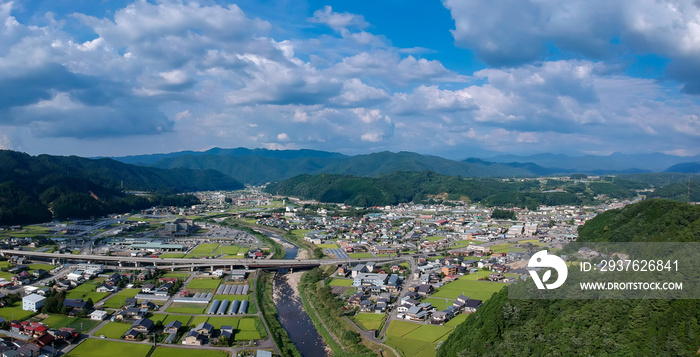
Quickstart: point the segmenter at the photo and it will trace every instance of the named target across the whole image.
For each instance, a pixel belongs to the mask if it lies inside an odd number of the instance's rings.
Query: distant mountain
[[[556,167],[568,170],[573,170],[586,173],[599,174],[658,172],[662,171],[674,164],[696,160],[700,160],[700,156],[692,157],[684,157],[664,154],[660,153],[644,154],[630,154],[614,153],[608,156],[584,155],[586,156],[570,156],[559,154],[552,154],[547,153],[527,156],[507,155],[502,155],[486,158],[484,160],[501,163],[516,162],[524,163],[529,162],[545,167]]]
[[[170,159],[185,156],[226,156],[230,157],[255,156],[268,158],[283,159],[316,158],[335,158],[346,157],[345,155],[338,153],[305,149],[297,150],[285,150],[251,149],[240,147],[231,149],[215,148],[204,151],[185,151],[170,153],[114,157],[113,159],[126,163],[139,164],[152,164],[164,159]]]
[[[685,162],[687,163],[682,163],[676,164],[664,170],[664,172],[683,173],[700,173],[700,163],[698,162]]]
[[[244,188],[240,182],[217,171],[211,170],[200,171],[181,168],[171,170],[130,165],[109,159],[101,159],[95,160],[73,156],[68,157],[47,155],[31,156],[24,153],[0,149],[0,224],[19,224],[46,221],[52,218],[79,218],[146,207],[167,202],[190,204],[193,198],[171,197],[167,195],[179,192],[226,189],[231,190]],[[152,191],[159,194],[149,199],[125,194],[121,190],[139,190]]]
[[[216,169],[245,183],[258,184],[279,181],[302,174],[318,174],[325,173],[371,177],[396,171],[412,171],[419,172],[429,170],[440,174],[467,177],[518,177],[543,175],[562,171],[558,169],[549,170],[534,164],[520,164],[516,163],[504,164],[487,162],[482,160],[472,159],[463,162],[409,152],[381,152],[364,155],[348,156],[340,154],[320,151],[306,150],[277,151],[273,150],[237,148],[239,149],[213,149],[206,152],[185,152],[122,158],[117,159],[164,168]]]
[[[416,172],[396,171],[374,177],[364,177],[348,175],[325,174],[313,175],[302,175],[269,185],[264,189],[269,193],[317,200],[323,202],[345,203],[349,205],[362,207],[390,205],[407,202],[426,202],[432,197],[438,196],[452,200],[466,200],[480,203],[490,206],[514,206],[535,208],[540,205],[582,204],[591,200],[585,196],[569,192],[543,193],[540,189],[540,183],[535,180],[504,180],[489,178],[464,178],[438,174],[430,171]]]

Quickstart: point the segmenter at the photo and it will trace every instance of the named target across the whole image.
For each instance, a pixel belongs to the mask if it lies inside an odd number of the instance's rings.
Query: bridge
[[[50,260],[52,264],[77,263],[95,263],[113,266],[124,269],[129,269],[154,266],[160,269],[188,269],[194,271],[195,269],[208,268],[212,271],[216,268],[225,268],[242,267],[246,269],[282,269],[307,268],[330,264],[337,265],[348,263],[364,263],[369,262],[384,263],[411,259],[407,256],[400,257],[333,259],[311,259],[291,260],[269,259],[208,259],[174,258],[131,257],[82,254],[67,254],[38,252],[19,250],[0,250],[0,256],[17,256],[45,260]]]

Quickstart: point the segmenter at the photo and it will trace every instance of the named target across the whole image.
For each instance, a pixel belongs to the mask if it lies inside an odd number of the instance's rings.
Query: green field
[[[196,258],[208,256],[211,256],[214,251],[220,246],[216,243],[202,243],[195,248],[188,254],[184,258]]]
[[[364,330],[375,330],[379,329],[382,324],[383,319],[384,321],[385,314],[365,313],[358,313],[355,317],[355,319],[360,325]]]
[[[8,261],[0,261],[0,268],[8,268],[12,266],[12,264]]]
[[[432,295],[432,297],[436,297],[452,299],[456,299],[459,295],[463,294],[472,299],[476,299],[484,301],[488,300],[493,294],[507,285],[508,284],[483,281],[476,281],[473,276],[467,275],[445,285]],[[482,277],[489,273],[485,271]]]
[[[341,247],[337,244],[331,243],[328,243],[324,244],[316,244],[317,247],[324,249],[338,249]]]
[[[446,238],[443,236],[428,236],[430,237],[422,238],[428,241],[437,241]]]
[[[174,320],[181,321],[184,326],[188,325],[189,321],[190,320],[192,316],[182,315],[167,315],[167,316],[163,322],[163,326],[170,322]]]
[[[207,322],[213,325],[215,329],[219,329],[223,325],[229,325],[236,329],[238,328],[239,321],[242,319],[230,316],[210,316]]]
[[[225,246],[223,245],[219,247],[219,248],[216,252],[217,256],[218,254],[229,255],[238,255],[243,256],[249,249],[250,248],[234,245],[227,245]]]
[[[108,338],[119,339],[129,330],[132,324],[130,323],[113,322],[109,322],[98,330],[94,335],[99,337],[99,336],[103,335]]]
[[[455,327],[465,321],[469,316],[469,314],[459,314],[446,323],[445,322],[444,326]]]
[[[159,258],[184,258],[186,254],[182,253],[164,253],[160,255],[159,254]]]
[[[111,293],[101,293],[95,292],[95,289],[101,285],[101,282],[89,281],[84,283],[69,291],[65,298],[72,299],[81,299],[85,300],[92,299],[93,303],[94,303],[104,298]]]
[[[0,271],[0,278],[4,278],[9,281],[11,281],[11,280],[14,275],[14,274],[8,272],[4,272]]]
[[[373,258],[374,256],[370,253],[350,253],[347,255],[351,258]]]
[[[189,325],[196,326],[203,322],[207,322],[209,318],[208,316],[194,316],[191,321]]]
[[[385,343],[397,349],[405,356],[409,356],[432,357],[436,355],[435,347],[439,341],[444,341],[453,330],[453,327],[440,326],[434,325],[428,325],[396,320],[392,320],[387,330],[387,337]]]
[[[168,272],[161,277],[164,278],[168,278],[183,279],[187,279],[190,275],[189,273],[179,272]]]
[[[199,314],[203,314],[205,307],[206,309],[206,304],[186,303],[173,303],[168,307],[167,307],[165,311],[171,313]]]
[[[35,312],[22,310],[22,302],[18,301],[11,306],[7,306],[0,308],[0,317],[2,317],[9,321],[13,320],[17,320],[19,321],[23,320],[27,318]]]
[[[123,307],[126,299],[135,297],[140,291],[140,289],[125,289],[118,292],[111,298],[104,303],[103,307],[117,309]]]
[[[46,270],[48,272],[52,270],[56,267],[55,265],[45,264],[36,263],[28,265],[28,267],[30,270],[30,274],[35,270],[42,269]]]
[[[188,290],[192,293],[201,292],[215,292],[222,280],[218,278],[211,279],[213,278],[198,278],[190,281],[186,288]]]
[[[192,356],[203,357],[226,357],[230,356],[228,352],[224,351],[214,350],[196,350],[196,354],[190,349],[175,348],[161,347],[157,347],[151,355],[151,357],[188,357]]]
[[[102,321],[97,321],[84,318],[70,317],[62,315],[53,315],[43,321],[52,328],[57,329],[63,327],[75,328],[78,332],[86,332],[98,325]]]
[[[329,285],[334,286],[338,286],[347,287],[352,286],[353,282],[353,280],[349,279],[333,279],[330,283]]]
[[[421,301],[423,302],[430,303],[436,308],[440,311],[444,311],[447,307],[452,306],[452,305],[455,300],[450,299],[438,298],[431,297]]]
[[[67,354],[64,356],[71,357],[107,357],[118,356],[141,357],[145,357],[149,352],[152,347],[150,344],[140,344],[123,342],[119,342],[97,339],[87,339]]]
[[[167,317],[169,315],[162,313],[149,313],[150,316],[148,318],[155,322],[160,321],[164,321]]]

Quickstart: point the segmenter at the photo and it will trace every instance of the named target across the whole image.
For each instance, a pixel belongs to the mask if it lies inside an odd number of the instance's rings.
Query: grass
[[[222,281],[218,278],[214,279],[208,278],[198,278],[193,280],[187,285],[186,289],[194,293],[199,292],[215,292]]]
[[[316,244],[317,247],[324,249],[338,249],[341,247],[337,244],[331,243],[328,243],[324,244]]]
[[[139,293],[140,289],[125,289],[118,292],[111,298],[104,303],[103,307],[116,309],[121,308],[124,304],[126,299],[135,297]]]
[[[148,354],[152,347],[150,344],[141,344],[111,341],[96,339],[87,339],[67,354],[64,356],[71,357],[106,357],[119,356],[140,357],[144,357]]]
[[[199,314],[203,313],[206,307],[206,304],[184,303],[173,303],[168,307],[167,307],[165,311],[171,313]]]
[[[191,275],[187,273],[169,272],[162,276],[162,278],[169,278],[182,279],[186,279]]]
[[[347,255],[351,258],[373,258],[374,256],[370,253],[350,253]]]
[[[183,325],[188,325],[188,323],[192,316],[178,315],[167,315],[167,316],[163,322],[163,326],[170,322],[174,320],[180,321]]]
[[[202,243],[195,248],[188,254],[184,258],[196,258],[208,256],[211,256],[214,251],[219,247],[219,243]]]
[[[463,322],[468,318],[469,314],[459,314],[446,323],[445,322],[444,326],[455,327],[462,323]]]
[[[433,307],[434,307],[441,311],[445,310],[447,307],[452,306],[452,305],[455,300],[450,299],[440,298],[431,297],[421,301],[424,302],[431,303]]]
[[[190,324],[190,325],[195,326],[195,327],[201,323],[206,322],[208,321],[209,317],[207,316],[194,316],[191,321]]]
[[[236,329],[238,328],[239,322],[242,319],[230,316],[210,316],[207,322],[213,325],[215,329],[220,329],[222,325],[229,325]]]
[[[52,270],[56,267],[55,265],[45,264],[36,263],[28,265],[28,267],[31,271],[35,270],[42,269],[46,270],[47,272]]]
[[[250,248],[234,245],[225,245],[227,246],[221,245],[216,252],[217,254],[232,255],[244,255],[249,249]]]
[[[237,341],[243,341],[250,340],[261,339],[261,334],[256,330],[241,330],[237,332],[236,332],[234,336],[234,340]]]
[[[358,313],[355,317],[355,319],[360,325],[364,330],[375,330],[379,329],[386,314],[362,313]]]
[[[11,281],[11,280],[14,275],[14,274],[8,272],[4,272],[0,271],[0,278],[4,278],[9,281]]]
[[[333,279],[330,283],[329,285],[333,286],[337,286],[346,287],[352,286],[353,282],[353,280],[347,279]]]
[[[435,298],[441,298],[456,299],[459,295],[463,294],[472,299],[478,299],[484,301],[488,300],[494,293],[502,289],[502,288],[508,284],[483,281],[478,281],[474,280],[474,277],[467,276],[461,277],[454,281],[449,283],[438,289],[438,291],[431,296]],[[487,276],[485,273],[483,276]]]
[[[101,321],[92,320],[85,318],[69,317],[60,315],[62,318],[55,321],[49,327],[57,329],[63,327],[67,327],[72,328],[79,332],[86,332],[98,325]]]
[[[8,261],[0,261],[0,268],[8,268],[12,266],[12,264]]]
[[[182,253],[164,253],[158,256],[161,258],[184,258],[186,254]]]
[[[54,314],[56,315],[51,315],[42,321],[43,323],[52,328],[59,328],[55,326],[65,326],[72,322],[72,318],[62,315]],[[64,322],[65,319],[68,322]]]
[[[445,326],[431,325],[421,325],[420,327],[409,333],[403,336],[403,338],[407,338],[425,342],[435,342],[442,337],[452,332],[454,328]]]
[[[108,338],[119,339],[129,330],[132,324],[131,323],[113,322],[109,322],[98,330],[94,335],[99,337],[99,336],[103,335]]]
[[[430,241],[437,241],[446,238],[443,236],[430,236],[423,239]]]
[[[65,298],[72,299],[81,299],[85,300],[92,299],[93,303],[98,301],[104,298],[111,293],[103,293],[95,292],[95,289],[100,286],[100,283],[93,281],[89,281],[84,283],[69,291]]]
[[[160,321],[164,321],[167,317],[169,315],[162,313],[150,313],[149,319],[150,319],[155,322]]]
[[[151,355],[150,357],[187,357],[195,355],[199,357],[227,357],[231,355],[228,352],[219,350],[196,350],[196,354],[190,349],[175,348],[163,347],[157,347]]]
[[[392,320],[386,332],[386,336],[401,337],[411,332],[422,325],[414,323],[398,320]]]
[[[7,306],[0,308],[0,317],[2,317],[9,321],[14,319],[19,321],[23,320],[27,318],[35,312],[22,310],[22,302],[18,301],[11,306]]]

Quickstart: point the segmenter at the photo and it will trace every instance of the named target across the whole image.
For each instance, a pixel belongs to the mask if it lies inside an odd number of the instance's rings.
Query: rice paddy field
[[[358,313],[354,318],[360,325],[364,330],[375,330],[379,329],[386,315],[385,314],[365,313]]]
[[[114,322],[109,322],[93,334],[98,337],[103,335],[107,338],[120,339],[131,327],[132,323]]]
[[[95,289],[101,285],[101,282],[93,281],[89,281],[84,283],[69,291],[65,298],[72,299],[81,299],[85,300],[92,299],[93,303],[94,303],[108,296],[111,293],[104,293],[96,292]]]
[[[186,287],[186,289],[193,293],[200,292],[216,292],[218,287],[222,280],[218,278],[197,278],[190,281],[190,282]]]
[[[67,354],[64,356],[69,357],[106,357],[119,356],[140,357],[144,357],[148,354],[152,347],[150,344],[139,344],[123,342],[119,342],[97,339],[86,339],[78,346]]]
[[[7,306],[0,308],[0,317],[2,317],[9,321],[16,320],[20,321],[25,319],[29,317],[30,315],[35,314],[31,311],[22,310],[22,302],[20,301],[15,303],[11,306]]]
[[[352,286],[353,282],[353,280],[349,279],[338,279],[336,278],[332,280],[329,285],[334,286],[338,286],[347,287]]]
[[[231,355],[225,351],[215,350],[197,350],[195,355],[191,349],[174,348],[166,347],[157,347],[151,355],[151,357],[189,357],[193,356],[202,357],[227,357]]]
[[[115,295],[104,303],[103,307],[112,308],[116,309],[121,308],[124,304],[126,299],[135,297],[139,293],[140,289],[123,289],[115,294]]]
[[[449,326],[427,325],[404,321],[396,320],[391,321],[386,333],[387,337],[385,343],[393,347],[399,351],[405,356],[432,357],[436,355],[435,349],[440,341],[444,341],[452,332],[455,327]]]
[[[171,313],[199,314],[203,314],[207,304],[186,303],[173,303],[167,307],[165,311]]]
[[[471,274],[462,277],[439,288],[437,292],[430,296],[434,298],[441,298],[456,299],[458,296],[463,294],[472,299],[478,299],[484,301],[488,300],[493,294],[508,285],[504,283],[481,281],[476,281],[476,274]],[[488,272],[484,272],[484,275],[479,274],[483,277],[487,276]]]
[[[347,255],[351,258],[370,258],[375,257],[370,253],[350,253]]]
[[[220,244],[217,243],[202,243],[193,249],[190,253],[185,256],[185,258],[197,258],[201,257],[210,256],[216,251]]]

